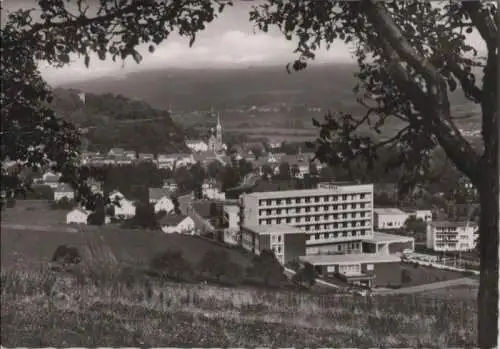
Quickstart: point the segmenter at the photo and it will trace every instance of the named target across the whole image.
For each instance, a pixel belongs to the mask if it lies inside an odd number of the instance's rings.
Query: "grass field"
[[[401,270],[407,270],[412,280],[402,285],[405,287],[415,286],[424,284],[455,279],[463,278],[464,276],[461,272],[457,272],[422,266],[416,268],[411,264],[401,263]]]
[[[16,200],[15,206],[11,208],[6,208],[2,213],[2,219],[1,217],[2,224],[7,224],[40,225],[44,226],[51,225],[58,225],[65,224],[67,211],[63,210],[52,210],[48,201],[46,200]]]
[[[96,249],[103,249],[107,251],[101,253],[101,258],[106,259],[103,255],[107,253],[120,264],[146,265],[155,254],[171,249],[181,250],[188,261],[192,263],[197,263],[209,249],[227,249],[232,261],[244,267],[249,266],[250,260],[248,256],[239,251],[213,244],[211,242],[190,236],[175,234],[167,235],[161,232],[142,230],[130,230],[108,227],[101,228],[81,226],[76,233],[70,233],[60,230],[55,230],[50,232],[2,228],[1,233],[1,256],[2,268],[20,267],[25,265],[34,266],[46,263],[50,260],[57,246],[64,244],[78,247],[86,257],[85,250],[89,245]]]
[[[468,301],[477,301],[478,286],[462,285],[460,286],[456,286],[434,290],[419,293],[420,296],[424,297],[428,297],[434,299],[438,299],[449,300],[451,299],[459,301],[467,300]]]
[[[81,283],[45,272],[3,271],[1,283],[1,331],[2,345],[9,347],[20,346],[35,347],[56,346],[106,346],[257,347],[420,347],[433,348],[474,346],[476,315],[475,302],[440,299],[434,300],[416,295],[375,297],[371,298],[345,295],[315,295],[306,293],[252,289],[226,288],[208,285],[176,284],[153,285],[141,282],[126,286],[109,280],[104,284]]]

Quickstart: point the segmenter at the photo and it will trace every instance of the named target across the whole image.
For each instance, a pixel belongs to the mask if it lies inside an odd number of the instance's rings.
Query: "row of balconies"
[[[321,219],[321,215],[314,218],[320,218],[316,220],[317,219],[307,221],[305,218],[309,218],[304,216],[304,220],[300,219],[303,217],[293,217],[292,219],[290,216],[288,221],[287,218],[280,218],[276,219],[266,218],[268,219],[261,218],[258,220],[260,224],[267,224],[271,225],[273,221],[276,221],[276,224],[285,224],[296,225],[301,223],[316,224],[329,224],[338,223],[338,224],[351,222],[354,220],[349,218],[342,218],[332,219],[334,218]],[[364,223],[371,222],[371,217],[362,217],[362,218],[353,219],[359,221],[360,224]]]
[[[352,210],[348,210],[344,211],[342,210],[332,211],[326,212],[328,211],[321,211],[299,212],[286,212],[270,214],[262,214],[268,212],[259,212],[259,219],[270,218],[277,218],[298,217],[302,217],[322,215],[334,216],[337,215],[337,216],[346,214],[346,215],[350,213],[354,219],[359,212],[359,218],[371,218],[371,211],[366,209],[356,209]]]
[[[316,206],[313,211],[311,207],[301,207],[289,208],[269,209],[265,209],[259,208],[259,215],[274,215],[293,214],[302,213],[303,210],[305,213],[316,212],[335,212],[366,211],[371,213],[371,205],[367,205],[356,207],[358,206],[352,206],[346,205],[346,207],[339,205],[333,205],[325,207],[321,206]]]
[[[286,206],[307,205],[315,205],[322,204],[320,205],[329,204],[338,204],[358,202],[361,203],[371,202],[371,195],[367,195],[366,197],[362,198],[353,198],[345,200],[329,200],[324,200],[323,196],[318,198],[323,198],[323,200],[320,199],[316,201],[316,200],[310,197],[304,198],[300,198],[280,199],[280,202],[278,204],[277,199],[259,199],[259,206],[266,206],[268,207],[273,206],[278,206],[282,207]],[[309,199],[309,201],[306,200]]]

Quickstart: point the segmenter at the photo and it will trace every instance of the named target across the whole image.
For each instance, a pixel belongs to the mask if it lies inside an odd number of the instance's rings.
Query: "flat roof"
[[[380,243],[384,242],[388,243],[395,242],[403,242],[414,241],[413,237],[404,236],[400,235],[384,233],[375,231],[373,233],[373,238],[371,239],[366,239],[362,241],[365,242]]]
[[[223,207],[223,209],[225,212],[232,213],[238,213],[240,211],[240,207],[237,205],[229,205],[225,204]]]
[[[344,264],[367,263],[379,263],[400,262],[402,258],[398,255],[390,254],[364,253],[362,254],[356,254],[318,255],[308,255],[299,257],[299,259],[305,262],[311,263],[313,265],[340,265]]]
[[[430,225],[436,227],[464,227],[468,224],[467,223],[466,221],[448,221],[440,220],[442,221],[437,221],[429,222]],[[469,224],[469,226],[477,226],[474,221],[470,221]]]
[[[304,233],[304,230],[291,226],[283,224],[279,224],[281,225],[261,225],[243,226],[243,228],[254,232],[259,234],[280,233]]]
[[[396,208],[374,208],[374,213],[381,214],[390,214],[403,215],[407,215],[407,213],[406,213],[400,209]]]
[[[297,190],[274,191],[262,192],[255,192],[246,194],[246,196],[261,199],[287,198],[290,197],[300,197],[317,196],[333,194],[342,193],[350,194],[354,192],[362,191],[367,192],[373,192],[373,184],[360,184],[358,185],[340,185],[334,189],[332,188],[303,189]]]

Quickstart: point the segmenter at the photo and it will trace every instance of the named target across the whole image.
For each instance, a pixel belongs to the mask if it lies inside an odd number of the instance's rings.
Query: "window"
[[[334,228],[338,228],[338,223],[335,223],[333,224]]]
[[[276,220],[277,224],[281,224],[281,219],[279,218]]]
[[[323,208],[324,211],[328,211],[329,207],[328,205],[324,205]]]
[[[324,217],[323,215],[324,220],[328,220],[329,216],[325,214]]]
[[[310,197],[306,197],[308,198],[305,198],[305,203],[310,203]]]
[[[343,213],[342,216],[343,219],[347,219],[348,217],[349,216],[345,213]]]
[[[300,198],[296,198],[295,201],[297,204],[301,202],[301,199]]]
[[[278,246],[278,253],[282,254],[281,253],[281,246]]]
[[[347,209],[347,205],[345,204],[343,204],[342,207],[344,210]]]
[[[295,220],[295,222],[300,222],[301,218],[300,217],[296,217]]]
[[[316,240],[320,239],[320,234],[316,233],[318,234],[315,234],[315,238]]]
[[[328,239],[328,233],[324,233],[324,239]]]
[[[338,196],[333,196],[333,201],[338,201]]]
[[[305,210],[305,212],[310,212],[310,207],[306,207]]]
[[[259,200],[259,205],[262,205],[260,206],[264,205],[264,200]]]
[[[342,227],[345,228],[347,227],[347,223],[345,221],[343,224],[342,222]]]
[[[342,195],[342,200],[345,201],[347,200],[347,195],[343,194],[345,195]]]
[[[272,210],[268,209],[266,211],[266,215],[271,215]]]
[[[315,227],[316,230],[319,230],[320,229],[320,225],[318,224],[316,224]]]
[[[279,243],[280,241],[281,243],[281,235],[278,235],[277,239]]]
[[[328,229],[329,228],[329,224],[325,224],[323,225],[324,229]]]
[[[347,237],[348,233],[347,235],[347,232],[343,232],[342,235],[343,237]]]
[[[353,264],[349,265],[339,265],[339,273],[346,274],[346,275],[353,274],[360,274],[361,270],[361,268],[360,264]]]
[[[281,209],[277,209],[276,212],[276,214],[281,214],[282,209],[281,211]]]
[[[338,205],[334,205],[333,208],[334,210],[338,210]]]
[[[286,204],[291,204],[291,199],[286,199]]]
[[[356,236],[356,231],[352,231],[351,234],[351,236]]]
[[[317,202],[315,203],[319,202],[319,197],[315,197],[314,200],[314,202]]]
[[[325,202],[328,202],[329,201],[329,197],[328,196],[324,196],[323,198]]]
[[[338,238],[338,233],[333,233],[333,237],[336,238]]]
[[[361,230],[360,232],[363,237],[365,234],[365,230]]]
[[[337,250],[340,251],[341,251],[341,245],[337,245]]]
[[[334,214],[333,217],[334,219],[338,219],[338,214]]]
[[[360,208],[363,208],[361,209],[365,208],[365,204],[363,203],[361,203],[360,206]]]
[[[271,200],[266,200],[266,205],[271,205]]]
[[[266,224],[271,224],[272,219],[271,221],[271,219],[267,219],[266,222]]]
[[[356,204],[352,204],[352,209],[356,209]]]
[[[306,225],[308,226],[305,226],[305,230],[308,231],[310,230],[310,226]]]
[[[360,215],[361,217],[365,217],[365,212],[361,212]]]
[[[315,221],[319,221],[320,220],[320,216],[314,216]]]
[[[291,223],[291,218],[287,217],[289,218],[286,218],[286,223]]]
[[[280,205],[281,203],[281,199],[277,199],[276,202],[277,205]]]
[[[319,210],[319,206],[316,206],[315,208],[315,212],[318,212]]]
[[[360,193],[360,199],[364,199],[366,194],[362,193],[361,195]]]

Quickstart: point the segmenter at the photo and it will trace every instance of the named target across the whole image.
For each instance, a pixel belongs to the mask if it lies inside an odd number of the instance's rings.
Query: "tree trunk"
[[[499,183],[498,172],[493,168],[483,169],[483,177],[480,189],[479,188],[481,209],[479,230],[480,232],[480,283],[478,297],[478,344],[480,348],[493,348],[497,346],[498,328],[498,289],[499,275],[498,271],[499,259],[498,253],[499,241]]]

